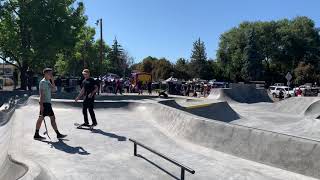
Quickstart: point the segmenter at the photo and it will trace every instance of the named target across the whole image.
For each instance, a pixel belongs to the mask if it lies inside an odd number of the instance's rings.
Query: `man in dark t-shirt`
[[[84,77],[84,79],[82,82],[82,87],[81,91],[79,95],[75,100],[76,102],[82,97],[84,97],[83,104],[83,108],[84,124],[80,125],[83,126],[90,126],[89,124],[87,112],[88,109],[92,120],[92,126],[96,126],[97,124],[96,118],[95,115],[93,108],[94,108],[94,97],[98,90],[98,86],[96,82],[93,78],[90,77],[90,72],[88,69],[84,69],[82,73]]]

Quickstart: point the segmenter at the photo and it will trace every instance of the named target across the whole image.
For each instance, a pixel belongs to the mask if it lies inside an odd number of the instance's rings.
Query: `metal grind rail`
[[[133,142],[134,146],[134,156],[137,156],[137,146],[143,147],[145,149],[163,158],[181,168],[181,178],[179,179],[184,180],[185,178],[185,171],[186,171],[192,174],[195,174],[195,171],[192,169],[186,166],[181,163],[177,162],[177,161],[172,159],[161,153],[160,153],[153,149],[133,139],[129,138],[129,141]]]

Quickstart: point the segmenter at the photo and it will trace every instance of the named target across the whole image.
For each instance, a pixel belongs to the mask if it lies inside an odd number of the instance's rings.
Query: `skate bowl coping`
[[[95,99],[98,100],[137,100],[150,99],[158,97],[159,96],[151,95],[138,95],[134,94],[118,95],[111,94],[107,95],[95,95]],[[74,99],[80,94],[78,93],[60,93],[58,94],[53,94],[52,98],[55,99]]]
[[[133,101],[127,100],[95,100],[94,107],[97,108],[127,108],[136,101],[132,100]],[[81,108],[82,106],[82,100],[80,100],[77,102],[74,101],[74,99],[52,99],[51,105],[52,104],[54,109],[55,105],[56,106],[67,108]],[[38,106],[39,104],[39,96],[30,96],[27,103],[29,105],[34,105]]]

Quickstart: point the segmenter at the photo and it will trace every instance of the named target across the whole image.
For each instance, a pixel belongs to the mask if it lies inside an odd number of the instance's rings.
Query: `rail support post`
[[[137,156],[137,145],[138,144],[134,143],[134,156]]]
[[[185,178],[185,172],[184,168],[181,168],[181,178],[179,179],[184,180]]]

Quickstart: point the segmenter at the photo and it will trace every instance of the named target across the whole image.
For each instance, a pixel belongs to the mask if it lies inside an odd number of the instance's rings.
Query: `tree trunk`
[[[21,88],[22,90],[26,90],[27,84],[27,83],[26,68],[22,68],[24,67],[20,68],[20,72],[21,72],[20,76],[21,84]]]

